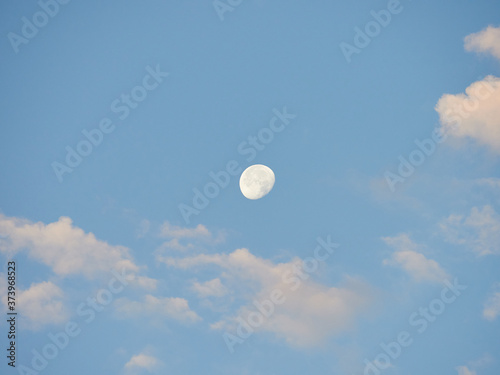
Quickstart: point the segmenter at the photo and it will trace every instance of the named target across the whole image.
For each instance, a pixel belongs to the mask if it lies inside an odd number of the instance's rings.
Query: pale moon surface
[[[253,200],[262,198],[272,190],[275,182],[275,176],[273,171],[269,167],[259,164],[251,166],[244,170],[240,178],[240,190],[245,197]]]

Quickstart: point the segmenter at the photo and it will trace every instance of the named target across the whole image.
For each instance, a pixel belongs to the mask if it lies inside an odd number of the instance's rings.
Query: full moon
[[[240,190],[245,197],[252,200],[260,199],[269,193],[273,188],[275,181],[275,176],[273,172],[269,167],[259,164],[251,166],[244,170],[240,178],[239,185],[240,183]]]

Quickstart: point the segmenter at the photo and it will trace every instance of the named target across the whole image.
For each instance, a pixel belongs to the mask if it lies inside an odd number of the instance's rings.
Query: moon
[[[275,176],[273,171],[268,166],[257,164],[249,167],[242,172],[239,183],[242,194],[247,198],[253,200],[260,199],[269,193],[273,188],[275,181]]]

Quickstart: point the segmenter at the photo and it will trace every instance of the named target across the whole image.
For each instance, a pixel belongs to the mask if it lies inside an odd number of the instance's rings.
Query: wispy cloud
[[[457,366],[456,369],[459,375],[477,375],[477,370],[488,366],[495,361],[491,355],[486,352],[483,356],[476,360],[468,361],[466,365]]]
[[[203,298],[206,297],[221,297],[227,294],[228,292],[227,288],[221,282],[220,278],[217,278],[201,283],[194,281],[191,288],[198,296]]]
[[[210,237],[211,235],[210,231],[203,225],[201,224],[194,228],[190,228],[178,226],[171,225],[169,222],[165,222],[161,227],[161,232],[160,233],[162,237],[170,237],[179,239],[182,238],[191,238]]]
[[[125,364],[124,369],[126,374],[137,374],[142,372],[145,370],[150,373],[154,372],[156,370],[161,366],[162,362],[157,358],[153,356],[148,353],[144,351],[136,355],[133,355],[127,363]]]
[[[500,189],[500,178],[497,178],[492,177],[488,178],[483,178],[475,180],[474,183],[478,185],[486,186],[492,188]]]
[[[455,368],[457,369],[458,375],[477,375],[476,371],[470,369],[466,366],[459,366]]]
[[[439,223],[439,227],[445,238],[448,242],[465,246],[472,251],[481,256],[492,254],[500,254],[500,216],[491,206],[487,205],[482,208],[473,207],[470,212],[469,216],[453,214]]]
[[[225,316],[219,321],[211,325],[213,329],[235,330],[238,316],[246,316],[255,309],[254,301],[262,301],[270,296],[273,290],[281,290],[284,295],[284,303],[277,306],[275,311],[257,330],[273,333],[293,346],[304,347],[317,345],[329,337],[351,328],[358,317],[372,301],[373,291],[367,284],[354,278],[347,278],[341,286],[329,287],[315,282],[308,276],[301,281],[296,272],[297,266],[302,263],[298,257],[289,262],[276,264],[268,260],[256,256],[246,249],[239,249],[229,254],[202,254],[190,257],[180,258],[163,257],[159,259],[170,266],[185,269],[214,265],[222,268],[221,276],[232,290],[240,290],[244,300],[243,304],[233,316]]]
[[[404,270],[417,282],[433,282],[440,283],[449,278],[449,276],[435,260],[429,259],[423,254],[418,251],[419,246],[411,240],[407,234],[401,234],[394,237],[383,237],[384,242],[395,249],[391,257],[383,261],[383,265],[390,265],[400,267]]]
[[[152,295],[145,295],[142,301],[134,301],[125,297],[116,300],[115,305],[118,316],[125,318],[138,317],[136,316],[164,319],[164,318],[176,320],[183,323],[193,323],[201,320],[201,318],[193,311],[189,308],[188,300],[176,297],[156,297]]]
[[[225,241],[225,234],[221,231],[214,235],[205,225],[200,224],[193,228],[172,225],[172,224],[167,221],[160,226],[159,237],[168,239],[158,249],[159,253],[171,250],[178,251],[184,251],[197,249],[201,249],[205,246],[210,245],[214,245]]]
[[[491,321],[495,320],[500,314],[500,282],[494,285],[492,293],[489,296],[487,300],[484,305],[483,313],[483,317],[488,320]]]

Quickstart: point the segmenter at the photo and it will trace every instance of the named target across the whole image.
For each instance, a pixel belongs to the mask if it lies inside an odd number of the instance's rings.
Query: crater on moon
[[[246,198],[254,200],[262,198],[272,190],[275,182],[275,176],[273,171],[269,167],[259,164],[251,166],[244,170],[240,178],[240,189],[242,193]]]

